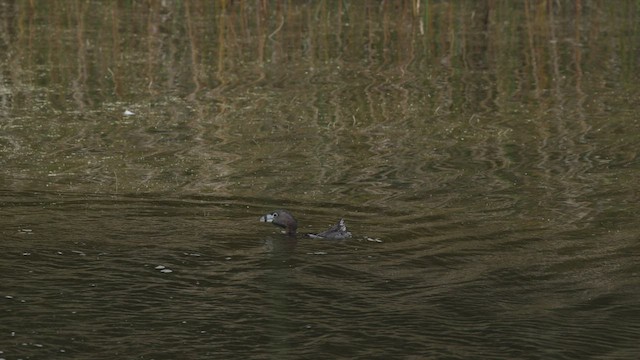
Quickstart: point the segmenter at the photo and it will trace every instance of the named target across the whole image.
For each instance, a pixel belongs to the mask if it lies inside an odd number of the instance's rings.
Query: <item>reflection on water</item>
[[[0,6],[3,30],[0,40],[0,171],[1,297],[0,358],[86,357],[189,358],[636,358],[640,319],[635,308],[639,297],[636,181],[638,144],[637,94],[637,3],[601,8],[602,4],[426,2],[259,4],[240,2],[77,3],[55,2],[17,2]],[[259,216],[274,208],[287,208],[297,215],[303,233],[321,229],[344,216],[355,238],[337,242],[285,238],[274,228],[258,222]]]

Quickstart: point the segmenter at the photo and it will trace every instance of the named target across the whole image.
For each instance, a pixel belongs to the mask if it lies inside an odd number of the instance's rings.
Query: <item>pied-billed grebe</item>
[[[259,220],[262,222],[267,222],[280,227],[283,228],[285,233],[290,236],[295,236],[297,229],[297,221],[287,210],[276,210],[263,216]],[[307,237],[319,239],[331,239],[338,240],[350,238],[352,235],[347,229],[344,220],[340,218],[339,222],[326,231],[316,234],[306,234]]]

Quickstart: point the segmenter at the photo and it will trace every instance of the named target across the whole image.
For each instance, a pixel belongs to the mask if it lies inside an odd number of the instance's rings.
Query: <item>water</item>
[[[422,235],[416,235],[404,224],[377,242],[360,237],[337,243],[310,240],[288,241],[251,215],[261,210],[231,203],[228,199],[107,198],[19,194],[11,205],[11,220],[5,219],[3,250],[3,319],[5,356],[18,358],[64,356],[164,358],[187,357],[374,357],[397,354],[420,357],[470,357],[519,358],[634,357],[638,328],[636,319],[638,246],[631,231],[602,231],[586,236],[580,231],[557,232],[539,227],[508,228],[502,221],[488,220],[483,226],[464,223],[458,218],[465,211],[435,210],[430,216],[404,218],[405,223],[423,223]],[[377,222],[354,212],[347,214],[352,220],[352,230],[360,235]]]
[[[143,359],[206,358],[496,358],[636,359],[638,353],[640,280],[637,214],[638,130],[636,5],[630,1],[610,10],[599,5],[552,4],[545,8],[517,4],[437,3],[333,4],[229,5],[207,2],[136,4],[60,2],[1,4],[3,22],[0,130],[0,358],[136,358]],[[303,232],[322,231],[343,216],[354,237],[347,241],[291,240],[257,218],[279,207],[294,212]]]

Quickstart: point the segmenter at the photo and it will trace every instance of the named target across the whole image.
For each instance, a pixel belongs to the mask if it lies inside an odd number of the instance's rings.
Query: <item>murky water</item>
[[[638,4],[622,1],[614,8],[599,3],[525,2],[273,3],[164,2],[124,4],[105,2],[0,2],[0,66],[0,359],[80,358],[201,359],[324,358],[494,358],[635,359],[640,351],[640,252],[637,191],[639,135]],[[278,207],[294,212],[303,232],[321,231],[343,216],[355,237],[347,241],[291,240],[257,218]]]

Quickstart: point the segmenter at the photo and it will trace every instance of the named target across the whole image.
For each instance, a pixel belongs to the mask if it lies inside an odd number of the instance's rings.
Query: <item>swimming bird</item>
[[[291,237],[295,237],[297,234],[297,229],[298,225],[297,221],[292,214],[285,210],[279,209],[281,210],[276,210],[262,216],[259,220],[263,222],[271,223],[284,229],[284,233]],[[347,229],[343,218],[341,218],[338,222],[326,231],[316,234],[310,233],[305,235],[305,236],[316,239],[325,239],[340,240],[349,238],[353,235]]]

